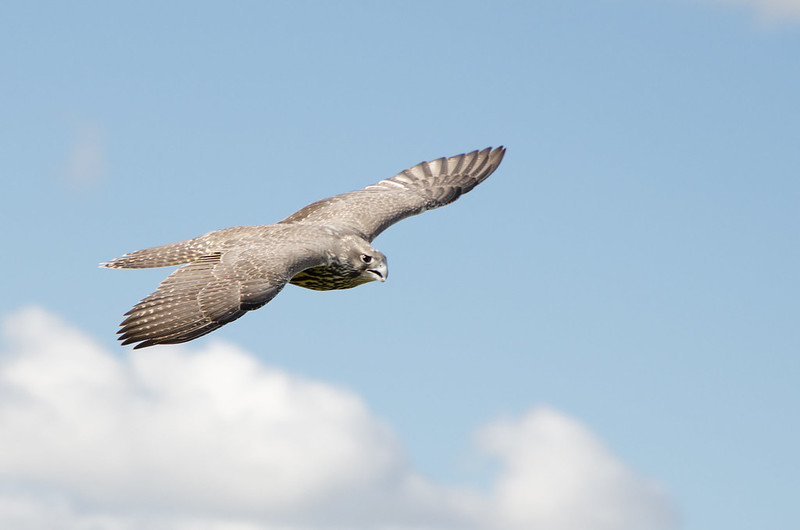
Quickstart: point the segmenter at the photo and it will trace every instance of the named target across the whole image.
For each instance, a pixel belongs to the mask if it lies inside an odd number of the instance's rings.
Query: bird
[[[505,147],[499,146],[420,163],[376,184],[311,203],[279,222],[271,225],[239,226],[213,231],[192,239],[135,251],[101,264],[102,268],[149,268],[183,265],[168,276],[153,293],[143,299],[126,313],[117,333],[122,345],[134,344],[134,349],[156,345],[184,343],[205,335],[268,303],[288,284],[321,291],[348,289],[373,281],[385,282],[388,275],[387,257],[371,245],[372,241],[389,226],[405,218],[449,204],[481,183],[497,169],[505,154]]]

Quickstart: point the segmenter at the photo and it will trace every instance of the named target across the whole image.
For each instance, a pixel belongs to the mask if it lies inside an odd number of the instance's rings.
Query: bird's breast
[[[368,282],[356,270],[339,267],[333,265],[329,266],[320,266],[307,269],[295,275],[290,281],[291,284],[314,290],[324,291],[331,290],[339,290],[352,288]]]

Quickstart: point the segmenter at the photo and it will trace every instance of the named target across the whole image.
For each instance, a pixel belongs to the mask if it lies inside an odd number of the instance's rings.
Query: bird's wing
[[[156,291],[140,302],[127,313],[118,333],[123,344],[139,343],[134,347],[138,348],[159,344],[171,344],[185,342],[206,334],[242,316],[245,312],[261,307],[277,295],[286,283],[286,271],[260,270],[257,260],[245,259],[230,260],[220,252],[213,252],[203,256],[189,264],[178,269],[162,282]]]
[[[312,203],[284,219],[281,223],[304,222],[319,222],[348,229],[360,234],[370,241],[391,225],[407,217],[448,204],[475,187],[493,173],[503,159],[505,150],[502,146],[422,163],[361,190],[346,193]]]

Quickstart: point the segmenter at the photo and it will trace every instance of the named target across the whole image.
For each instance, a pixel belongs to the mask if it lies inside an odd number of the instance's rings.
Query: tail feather
[[[178,265],[191,262],[208,252],[208,245],[199,238],[187,240],[135,251],[107,262],[101,263],[99,267],[110,268],[151,268]]]

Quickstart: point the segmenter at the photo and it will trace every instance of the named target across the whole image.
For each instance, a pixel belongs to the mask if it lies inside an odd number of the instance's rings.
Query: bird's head
[[[351,267],[359,273],[358,278],[360,282],[366,283],[372,281],[379,281],[383,282],[387,279],[388,273],[388,269],[386,257],[379,251],[363,240],[358,242],[349,249],[348,256],[348,260]]]

